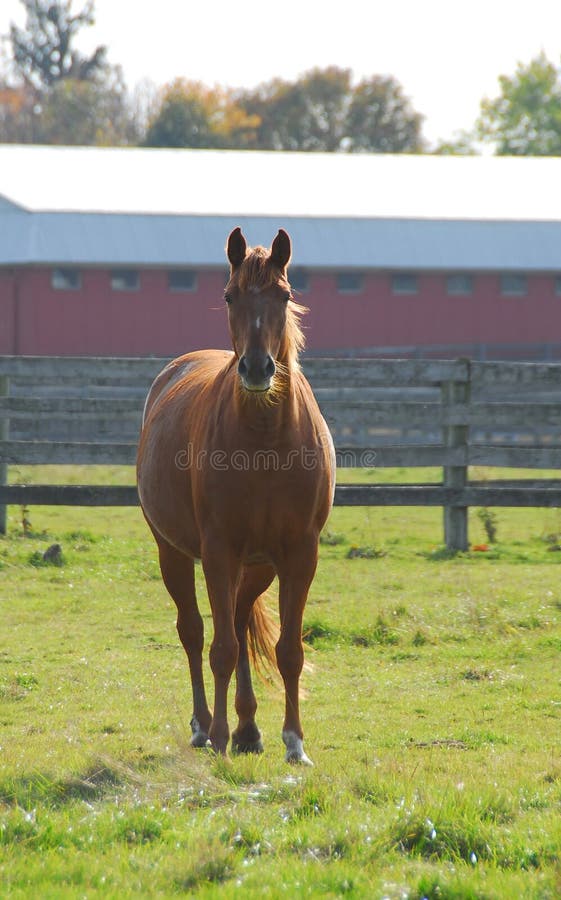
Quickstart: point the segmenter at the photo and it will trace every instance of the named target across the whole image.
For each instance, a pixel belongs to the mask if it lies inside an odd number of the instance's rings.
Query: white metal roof
[[[0,195],[30,211],[55,211],[211,215],[460,219],[561,220],[561,158],[473,156],[469,157],[414,155],[262,152],[0,145]]]
[[[250,242],[268,244],[281,225],[293,236],[294,264],[312,267],[561,270],[561,158],[456,157],[354,154],[322,154],[104,148],[77,148],[0,145],[0,264],[164,265],[223,266],[224,246],[229,229],[241,224]]]

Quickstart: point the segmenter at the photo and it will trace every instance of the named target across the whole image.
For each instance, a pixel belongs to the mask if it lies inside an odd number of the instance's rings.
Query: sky
[[[513,75],[519,62],[527,63],[541,51],[558,66],[561,61],[561,0],[424,0],[279,0],[262,0],[258,3],[218,0],[95,0],[96,25],[82,31],[76,45],[85,52],[98,44],[107,44],[109,62],[121,65],[129,89],[146,79],[160,86],[178,77],[197,80],[210,86],[251,87],[277,76],[291,81],[312,67],[334,65],[352,69],[355,81],[377,74],[392,75],[399,81],[416,111],[424,115],[423,133],[430,142],[452,138],[457,131],[473,127],[483,97],[496,97],[500,92],[499,75]],[[0,34],[7,34],[11,20],[23,24],[25,17],[20,0],[0,0]],[[73,0],[73,10],[82,8],[84,0]]]

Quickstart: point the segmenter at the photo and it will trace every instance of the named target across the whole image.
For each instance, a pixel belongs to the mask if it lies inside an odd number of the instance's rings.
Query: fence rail
[[[441,506],[444,511],[445,541],[450,548],[464,549],[468,546],[467,513],[469,506],[561,506],[561,480],[469,481],[469,467],[561,468],[561,405],[557,400],[561,379],[561,364],[435,360],[325,359],[306,359],[303,366],[334,436],[339,466],[367,467],[442,467],[441,484],[377,485],[338,485],[335,502],[339,505],[376,505]],[[151,382],[168,360],[156,359],[17,357],[0,357],[0,531],[5,531],[5,505],[133,505],[139,502],[134,486],[7,485],[9,465],[72,464],[133,465],[144,397]]]

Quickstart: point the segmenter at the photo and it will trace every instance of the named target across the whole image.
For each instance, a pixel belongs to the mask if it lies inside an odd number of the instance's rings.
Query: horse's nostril
[[[244,355],[239,358],[238,365],[238,373],[245,385],[250,387],[253,386],[257,389],[264,390],[268,389],[271,380],[276,370],[275,362],[269,354],[265,355],[254,355],[250,352],[248,355]]]

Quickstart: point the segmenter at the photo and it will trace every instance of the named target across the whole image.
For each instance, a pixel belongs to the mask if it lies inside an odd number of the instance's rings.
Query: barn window
[[[115,291],[137,291],[139,288],[139,274],[137,270],[127,269],[120,269],[111,271],[111,288]]]
[[[299,268],[290,269],[289,278],[290,284],[293,290],[297,292],[307,292],[310,288],[310,279],[309,274],[306,270]]]
[[[168,270],[168,290],[171,292],[191,292],[196,290],[197,286],[197,274],[195,270],[189,269]]]
[[[337,291],[340,293],[358,293],[362,290],[363,284],[363,276],[361,272],[343,271],[337,273],[336,278]]]
[[[54,268],[51,273],[51,285],[54,290],[62,290],[73,291],[80,290],[81,286],[81,274],[80,270],[72,268]]]
[[[392,293],[398,295],[412,295],[417,293],[418,291],[417,275],[414,273],[406,272],[392,273],[391,280],[391,285]]]
[[[525,296],[527,293],[527,279],[524,274],[512,273],[503,273],[500,278],[501,294],[504,296]]]
[[[472,294],[473,290],[473,279],[472,275],[465,273],[453,273],[446,276],[446,286],[447,294],[453,296],[463,296]]]

